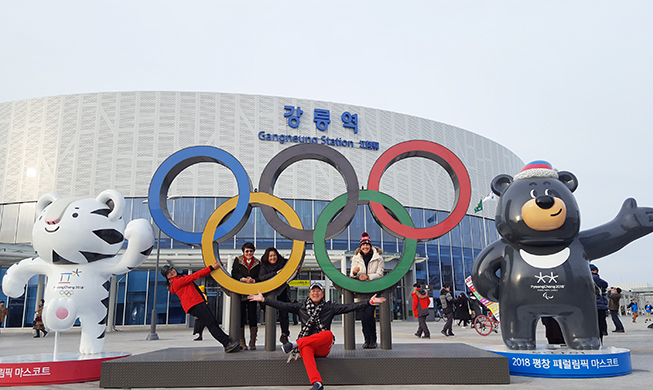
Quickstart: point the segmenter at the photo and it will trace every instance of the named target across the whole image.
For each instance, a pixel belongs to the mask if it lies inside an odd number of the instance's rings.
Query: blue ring
[[[162,162],[153,176],[150,185],[148,195],[148,205],[153,219],[156,224],[165,234],[174,239],[190,245],[200,245],[202,240],[202,232],[194,233],[179,229],[171,220],[167,207],[167,199],[169,187],[175,178],[185,169],[195,164],[203,162],[212,162],[220,164],[231,170],[236,179],[239,192],[238,200],[232,215],[221,224],[215,231],[214,240],[218,241],[225,236],[229,236],[241,228],[240,222],[247,217],[251,208],[249,204],[250,195],[252,191],[250,179],[241,163],[233,156],[224,150],[210,146],[194,146],[177,151]]]

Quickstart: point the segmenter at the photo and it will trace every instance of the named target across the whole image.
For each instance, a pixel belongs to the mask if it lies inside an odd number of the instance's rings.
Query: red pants
[[[321,376],[317,369],[315,357],[326,357],[330,352],[333,341],[333,333],[329,330],[325,330],[307,337],[303,337],[297,340],[300,353],[303,361],[311,384],[318,382],[322,382]]]

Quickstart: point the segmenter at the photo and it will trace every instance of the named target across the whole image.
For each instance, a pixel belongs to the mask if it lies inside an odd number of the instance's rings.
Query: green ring
[[[415,258],[418,239],[404,239],[403,251],[401,259],[393,271],[379,279],[371,281],[362,281],[351,278],[343,274],[331,263],[326,250],[326,231],[327,225],[338,212],[345,206],[347,194],[343,194],[329,203],[321,213],[316,223],[314,231],[314,249],[316,260],[327,277],[331,279],[333,283],[347,290],[358,293],[371,293],[385,290],[398,283],[409,270]],[[396,200],[388,195],[377,191],[367,190],[360,190],[358,205],[367,204],[371,201],[382,204],[397,216],[400,222],[412,228],[414,224],[410,216],[403,206]]]

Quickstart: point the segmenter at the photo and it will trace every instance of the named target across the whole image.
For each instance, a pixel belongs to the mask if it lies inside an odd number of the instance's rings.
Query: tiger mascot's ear
[[[35,215],[36,217],[40,216],[43,210],[48,206],[56,201],[62,197],[55,193],[48,193],[41,196],[37,202],[35,210]]]
[[[123,214],[125,207],[125,201],[123,196],[118,192],[114,190],[105,190],[96,197],[96,200],[101,203],[106,204],[111,210],[108,217],[111,221],[115,221],[121,218]]]

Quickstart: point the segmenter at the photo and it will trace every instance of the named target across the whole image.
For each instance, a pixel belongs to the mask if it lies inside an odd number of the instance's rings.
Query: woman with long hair
[[[272,278],[281,271],[288,261],[273,247],[268,247],[261,258],[261,268],[259,276],[259,281],[264,281]],[[285,344],[289,342],[288,338],[290,334],[289,327],[289,319],[288,312],[280,309],[279,314],[279,319],[281,330],[280,343]],[[278,292],[276,300],[284,302],[290,302],[290,295],[288,285],[284,284],[283,289]]]

